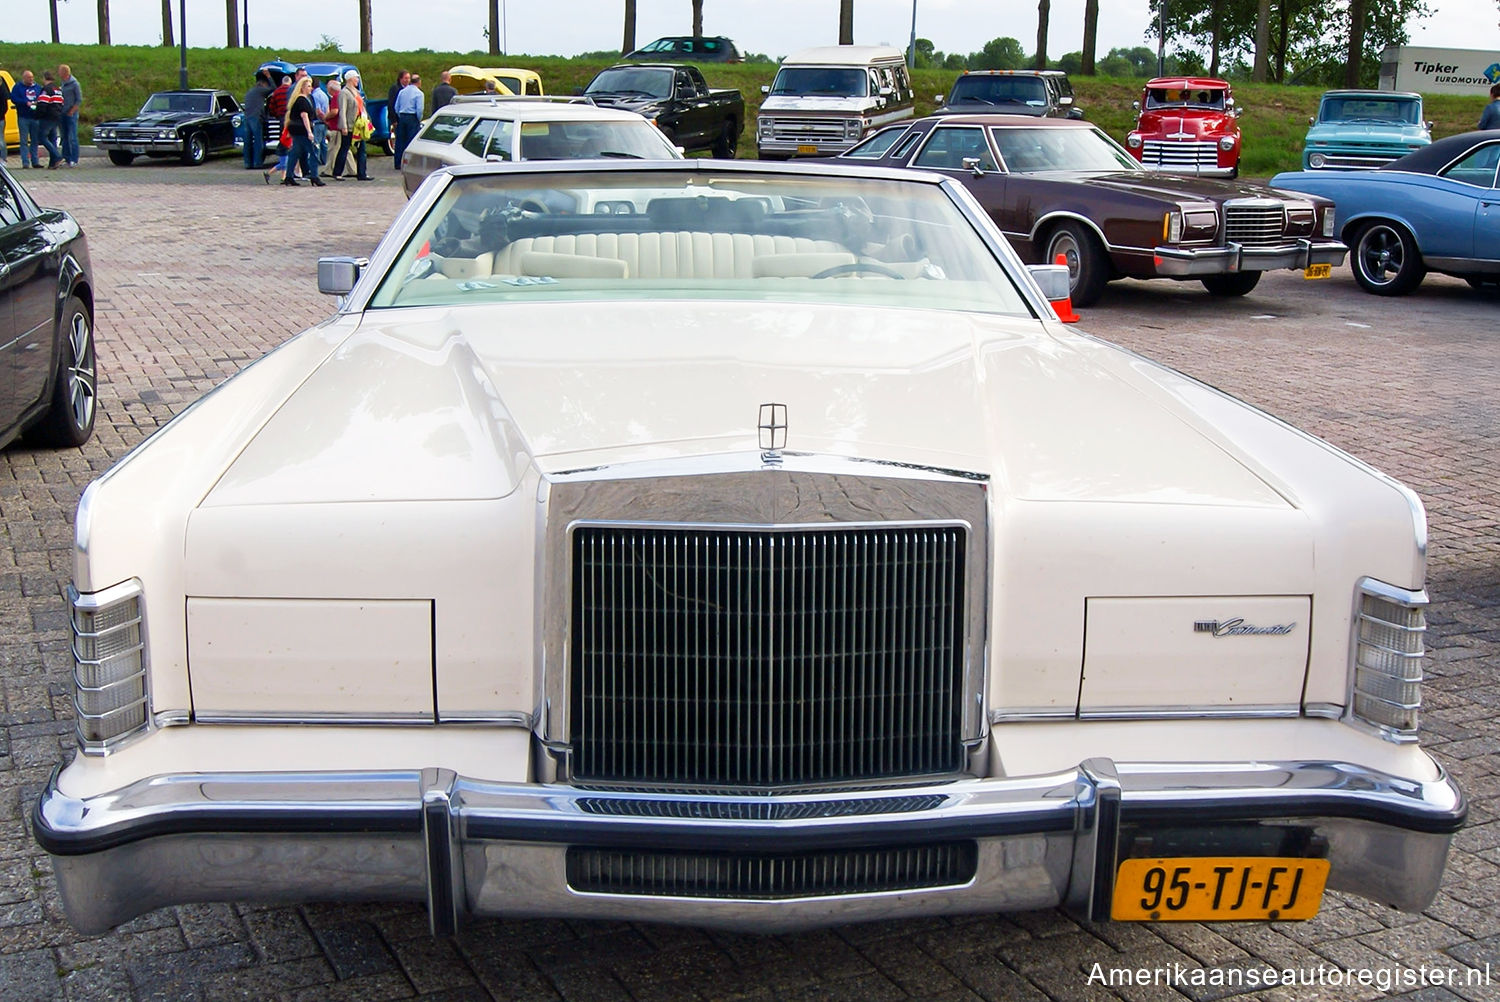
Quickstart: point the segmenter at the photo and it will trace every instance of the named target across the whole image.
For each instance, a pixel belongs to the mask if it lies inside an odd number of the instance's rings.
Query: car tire
[[[394,156],[394,143],[392,137],[388,137],[377,144],[378,148],[387,156]]]
[[[1230,169],[1228,176],[1231,180],[1238,178],[1239,174],[1239,170],[1237,165]]]
[[[206,160],[208,151],[206,137],[201,133],[192,133],[185,140],[181,160],[186,165],[195,166],[203,164]]]
[[[92,312],[76,294],[66,301],[63,312],[59,355],[52,395],[48,408],[33,428],[33,436],[40,444],[58,447],[77,447],[85,443],[92,434],[97,408],[97,365]]]
[[[1090,306],[1101,298],[1109,277],[1109,264],[1103,248],[1094,233],[1081,223],[1069,222],[1060,225],[1050,231],[1045,242],[1044,264],[1053,264],[1059,254],[1064,255],[1070,274],[1070,290],[1072,305],[1076,307]]]
[[[1365,291],[1378,295],[1392,296],[1405,295],[1417,287],[1425,276],[1426,270],[1415,241],[1406,229],[1398,224],[1381,220],[1363,224],[1351,240],[1350,266],[1356,280]]]
[[[721,127],[720,133],[713,146],[713,156],[720,159],[734,159],[736,154],[737,138],[734,121],[726,118]]]
[[[117,166],[127,166],[134,162],[136,155],[126,151],[118,150],[108,150],[108,157],[111,163]]]
[[[1261,271],[1243,271],[1235,273],[1202,277],[1201,281],[1206,290],[1215,297],[1238,297],[1246,295],[1256,287],[1262,275]]]

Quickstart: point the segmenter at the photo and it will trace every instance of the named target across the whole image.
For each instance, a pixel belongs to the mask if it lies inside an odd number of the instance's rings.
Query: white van
[[[763,100],[757,120],[756,139],[761,159],[784,159],[796,156],[834,155],[849,149],[870,132],[913,115],[913,95],[904,55],[900,49],[886,46],[831,46],[806,49],[785,58],[771,86],[762,88]]]

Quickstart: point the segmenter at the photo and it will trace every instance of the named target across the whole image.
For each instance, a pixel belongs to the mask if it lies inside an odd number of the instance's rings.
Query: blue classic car
[[[1431,123],[1423,120],[1422,98],[1419,94],[1362,90],[1334,90],[1322,94],[1318,116],[1309,119],[1310,128],[1305,138],[1302,165],[1304,170],[1355,170],[1381,167],[1431,143]]]
[[[1381,295],[1401,295],[1414,290],[1429,270],[1465,278],[1473,288],[1500,283],[1500,130],[1472,132],[1441,139],[1378,170],[1350,172],[1290,172],[1272,177],[1270,186],[1332,198],[1336,204],[1335,230],[1349,247],[1353,276],[1366,291]]]

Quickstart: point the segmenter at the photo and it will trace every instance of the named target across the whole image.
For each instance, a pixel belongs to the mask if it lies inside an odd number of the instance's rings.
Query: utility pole
[[[179,83],[179,90],[188,90],[187,52],[186,37],[185,0],[179,0],[180,52]]]

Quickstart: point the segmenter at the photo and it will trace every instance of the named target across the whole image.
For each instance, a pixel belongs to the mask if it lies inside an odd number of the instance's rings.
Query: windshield
[[[1024,105],[1032,107],[1045,107],[1047,94],[1044,82],[1036,77],[1025,77],[969,75],[958,77],[948,104],[1015,105]]]
[[[863,68],[806,67],[783,67],[778,71],[770,91],[772,95],[807,96],[859,97],[868,96],[868,76]]]
[[[1419,101],[1364,97],[1326,98],[1321,104],[1319,120],[1323,122],[1356,122],[1390,124],[1417,124],[1421,119],[1421,106]]]
[[[991,132],[1008,170],[1014,173],[1030,173],[1051,171],[1134,172],[1141,170],[1139,164],[1125,151],[1096,128],[1017,128],[993,127]]]
[[[207,114],[210,110],[213,96],[209,94],[177,93],[158,93],[152,95],[141,108],[141,113],[186,112]]]
[[[681,158],[676,150],[654,126],[643,119],[636,122],[525,122],[520,124],[519,160],[552,160],[594,158],[618,158],[656,160]]]
[[[939,185],[893,178],[870,179],[731,171],[663,169],[479,174],[452,177],[427,214],[401,241],[402,248],[370,302],[370,309],[517,301],[734,300],[919,307],[1033,316],[1017,288],[973,224]]]
[[[1186,107],[1221,110],[1225,108],[1227,93],[1225,89],[1205,88],[1152,88],[1147,90],[1145,109],[1149,109]]]
[[[621,67],[603,70],[588,86],[585,93],[594,94],[635,94],[655,98],[668,98],[672,95],[673,70],[668,68],[653,68]]]

